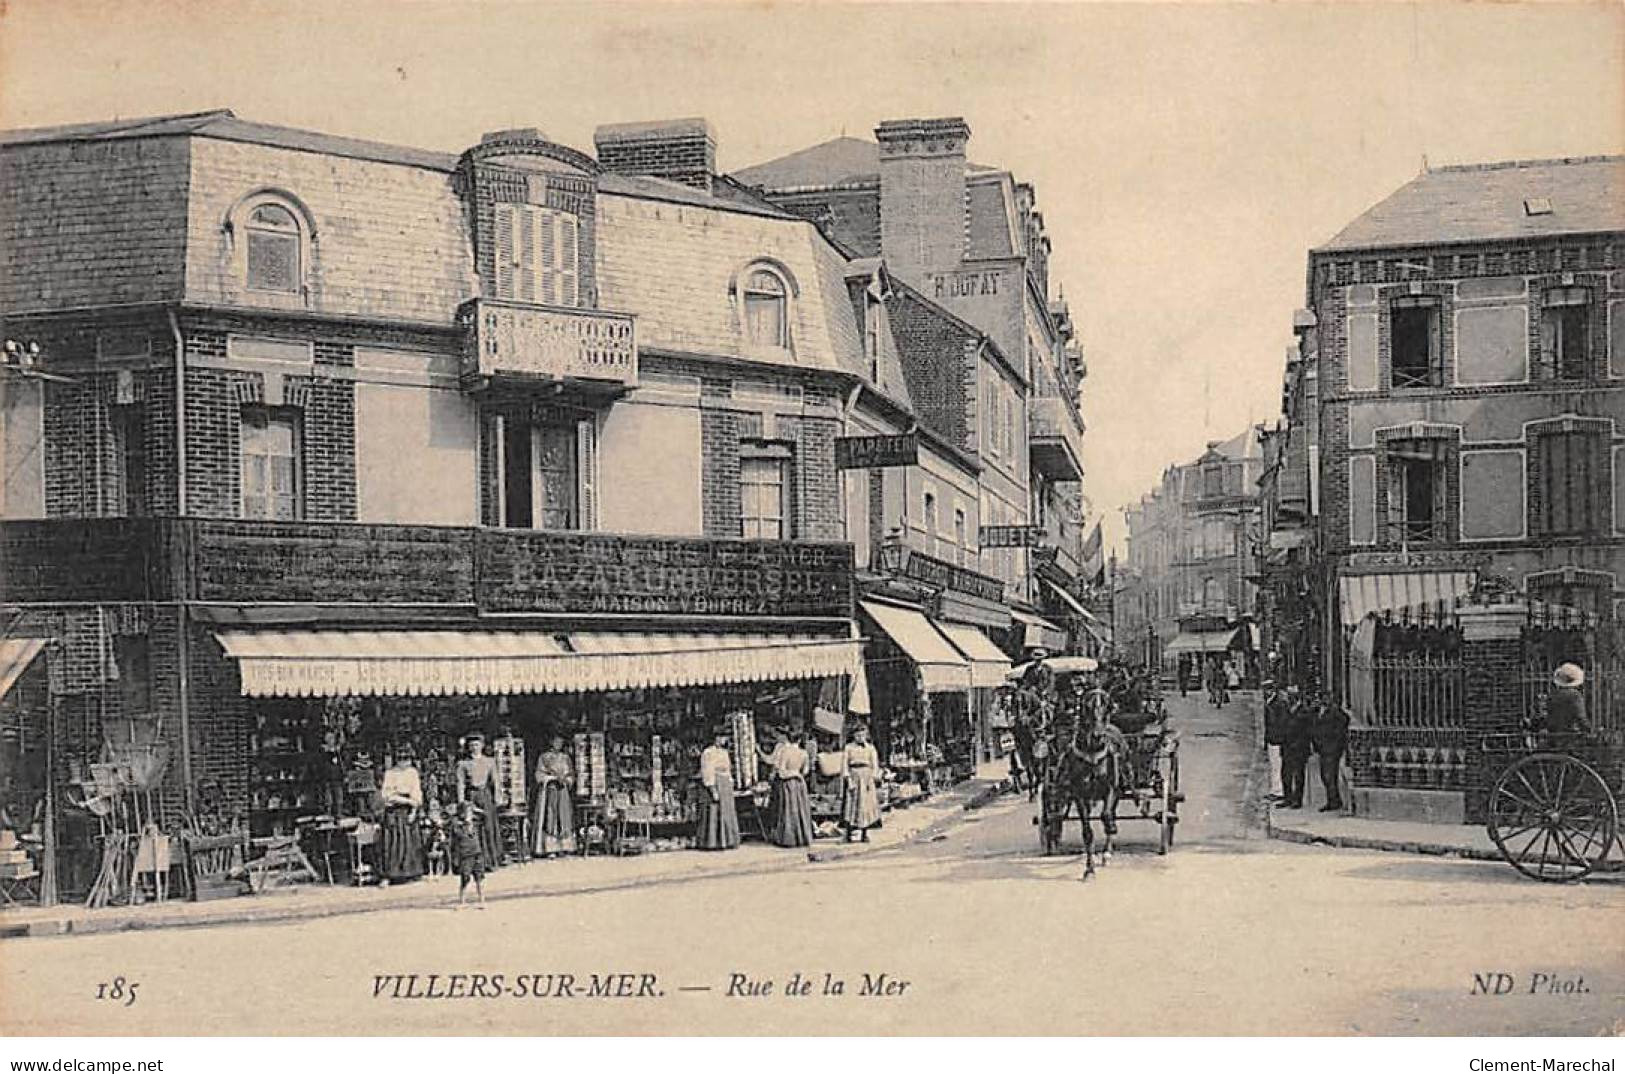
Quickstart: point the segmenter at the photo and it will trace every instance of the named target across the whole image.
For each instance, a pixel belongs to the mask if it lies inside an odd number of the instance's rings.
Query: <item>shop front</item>
[[[457,767],[475,735],[494,764],[503,864],[547,853],[538,790],[544,776],[570,781],[572,822],[568,848],[626,853],[690,847],[702,801],[701,754],[721,736],[726,740],[742,831],[748,836],[764,834],[766,786],[758,778],[760,757],[782,733],[814,754],[838,751],[840,738],[817,713],[843,712],[859,660],[849,629],[838,635],[536,630],[223,630],[215,633],[223,653],[234,662],[252,715],[251,827],[256,835],[298,834],[312,857],[369,875],[367,854],[326,846],[375,821],[384,774],[404,755],[411,758],[421,780],[423,841],[434,864],[450,808],[457,797]]]
[[[882,797],[891,806],[905,805],[952,785],[965,764],[959,758],[975,750],[971,695],[974,682],[972,665],[920,605],[909,605],[872,596],[859,602],[867,642],[865,664],[876,741],[882,760],[894,777]]]

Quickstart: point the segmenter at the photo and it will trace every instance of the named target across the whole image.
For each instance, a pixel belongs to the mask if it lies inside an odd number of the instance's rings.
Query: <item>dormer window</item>
[[[246,223],[247,285],[250,290],[297,294],[301,288],[301,232],[294,214],[280,204],[268,202],[256,206],[249,215]]]
[[[746,330],[751,341],[759,345],[782,348],[789,348],[789,290],[782,277],[767,268],[754,268],[747,275],[743,292],[743,310]]]

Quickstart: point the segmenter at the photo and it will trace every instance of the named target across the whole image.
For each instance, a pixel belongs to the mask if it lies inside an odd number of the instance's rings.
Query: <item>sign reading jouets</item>
[[[1044,527],[1037,525],[984,525],[979,528],[979,544],[984,548],[1017,547],[1036,547],[1043,542],[1045,535]]]

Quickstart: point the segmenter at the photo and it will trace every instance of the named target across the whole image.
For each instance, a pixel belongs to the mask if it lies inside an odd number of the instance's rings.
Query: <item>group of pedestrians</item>
[[[1344,806],[1340,785],[1340,767],[1347,745],[1349,712],[1313,686],[1306,694],[1295,684],[1279,690],[1273,680],[1263,682],[1265,694],[1265,739],[1270,755],[1271,799],[1286,809],[1303,808],[1310,754],[1318,755],[1320,776],[1327,797],[1320,812],[1340,812]]]

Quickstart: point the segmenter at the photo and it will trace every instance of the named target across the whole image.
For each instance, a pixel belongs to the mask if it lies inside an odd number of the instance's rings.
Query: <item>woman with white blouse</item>
[[[702,789],[696,827],[695,846],[700,849],[713,850],[733,849],[740,844],[740,832],[734,795],[734,785],[730,752],[727,747],[728,735],[724,732],[717,732],[713,744],[702,752],[699,764],[699,776]]]
[[[772,818],[771,841],[782,847],[804,847],[812,844],[813,828],[806,778],[810,768],[810,758],[806,750],[792,741],[788,735],[781,732],[772,752],[763,755],[771,771],[772,783],[771,814]]]
[[[414,764],[415,752],[411,746],[403,745],[396,748],[392,765],[384,774],[380,791],[384,807],[382,830],[382,874],[384,883],[409,881],[422,877],[424,870],[424,856],[418,816],[424,802],[420,775]]]
[[[880,807],[877,787],[880,771],[878,752],[870,741],[867,726],[860,725],[854,730],[853,741],[846,746],[843,756],[845,782],[842,809],[842,817],[848,842],[857,834],[861,834],[862,841],[869,842],[869,829],[880,824]]]

